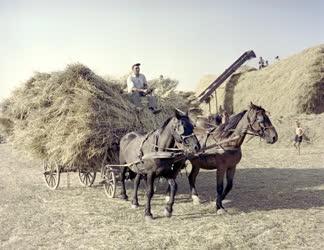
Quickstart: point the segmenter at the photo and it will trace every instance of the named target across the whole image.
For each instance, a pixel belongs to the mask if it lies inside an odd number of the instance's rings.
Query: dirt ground
[[[243,158],[238,167],[234,187],[225,203],[228,213],[224,215],[217,215],[215,209],[215,172],[201,172],[198,177],[198,189],[204,201],[201,205],[193,205],[188,194],[188,185],[185,172],[178,178],[179,190],[174,208],[174,216],[170,219],[163,216],[164,197],[161,193],[165,186],[160,186],[153,200],[153,212],[156,219],[150,223],[144,222],[143,215],[144,193],[141,189],[140,201],[141,207],[136,210],[131,209],[130,203],[106,198],[102,187],[98,184],[100,180],[99,176],[94,187],[90,188],[83,187],[79,184],[77,174],[70,174],[70,186],[68,187],[67,175],[63,173],[59,190],[51,191],[45,186],[39,162],[29,160],[15,151],[9,144],[1,144],[0,152],[0,249],[72,249],[76,248],[85,249],[221,249],[324,249],[324,147],[309,145],[302,149],[302,154],[297,157],[293,148],[276,145],[259,147],[243,145]],[[131,186],[128,194],[132,193]]]

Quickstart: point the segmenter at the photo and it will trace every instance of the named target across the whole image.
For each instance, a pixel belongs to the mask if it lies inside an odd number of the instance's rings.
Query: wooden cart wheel
[[[105,177],[104,188],[106,194],[108,198],[114,198],[116,193],[116,177],[114,172],[109,170],[106,173]]]
[[[50,162],[45,161],[43,162],[44,172],[44,179],[49,189],[53,190],[57,189],[60,183],[60,169],[59,165],[55,162],[50,163]]]
[[[91,170],[79,169],[79,179],[80,183],[84,185],[84,186],[91,187],[93,184],[96,178],[96,172],[95,170]]]

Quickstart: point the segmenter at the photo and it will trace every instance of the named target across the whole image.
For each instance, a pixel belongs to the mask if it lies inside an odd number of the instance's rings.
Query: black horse
[[[181,159],[171,158],[157,158],[144,157],[153,153],[154,152],[162,152],[174,149],[176,146],[186,153],[195,153],[199,151],[200,147],[198,140],[193,132],[194,127],[187,114],[175,109],[175,116],[168,119],[159,129],[147,134],[141,134],[133,132],[127,134],[120,140],[120,151],[119,158],[120,164],[130,164],[129,167],[133,172],[137,173],[135,180],[135,190],[132,204],[138,207],[137,192],[138,186],[141,176],[145,177],[147,183],[146,188],[147,202],[145,208],[145,219],[153,219],[151,211],[151,202],[154,192],[154,181],[156,177],[163,177],[167,179],[170,186],[170,198],[164,211],[166,216],[169,217],[172,215],[172,208],[174,203],[174,199],[177,189],[177,185],[175,179],[181,168],[185,160],[183,156]],[[126,166],[122,171],[122,189],[121,194],[123,198],[127,198],[125,186],[125,174],[127,170]],[[144,159],[138,164],[131,164],[139,161],[139,160]]]
[[[217,169],[217,174],[216,178],[217,184],[216,193],[217,191],[216,207],[219,213],[225,212],[222,202],[230,191],[232,189],[234,176],[237,164],[240,162],[242,155],[241,146],[244,141],[247,134],[251,134],[259,137],[269,144],[274,144],[278,139],[278,135],[275,128],[272,124],[266,112],[262,107],[255,105],[251,102],[249,109],[231,117],[227,123],[223,124],[210,133],[206,133],[201,136],[197,136],[202,146],[203,145],[208,145],[220,142],[221,141],[227,141],[226,143],[222,143],[221,148],[211,148],[207,150],[198,157],[191,158],[192,169],[188,177],[190,186],[191,195],[194,203],[199,203],[198,193],[195,186],[196,178],[200,169],[212,170]],[[227,179],[227,184],[224,190],[223,186],[223,182],[225,174]]]

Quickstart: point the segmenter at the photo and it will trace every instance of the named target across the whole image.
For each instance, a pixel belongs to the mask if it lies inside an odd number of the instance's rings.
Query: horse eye
[[[258,116],[258,121],[261,122],[265,121],[264,120],[264,117],[261,115]]]
[[[180,125],[178,128],[178,130],[179,134],[183,134],[184,132],[184,126]]]

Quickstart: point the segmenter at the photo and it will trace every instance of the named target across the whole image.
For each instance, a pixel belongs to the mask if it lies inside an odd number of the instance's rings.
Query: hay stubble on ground
[[[254,248],[271,249],[287,247],[293,249],[324,249],[324,182],[323,154],[322,147],[307,147],[303,149],[301,156],[296,157],[293,148],[270,146],[258,148],[247,145],[243,146],[244,156],[238,168],[234,188],[225,204],[228,214],[222,216],[216,215],[214,206],[215,172],[201,172],[198,178],[198,188],[204,201],[201,205],[193,205],[188,198],[188,185],[185,174],[178,177],[179,190],[174,208],[174,216],[170,219],[163,217],[164,197],[161,193],[164,187],[160,184],[158,193],[153,200],[153,212],[156,218],[152,223],[144,223],[143,216],[144,192],[140,191],[140,201],[141,207],[137,210],[131,210],[130,203],[115,199],[110,201],[106,198],[101,186],[97,184],[92,188],[85,188],[80,185],[76,174],[70,174],[70,187],[67,187],[67,176],[63,173],[60,190],[52,191],[48,190],[42,180],[42,168],[34,166],[39,162],[29,160],[19,154],[8,144],[2,144],[0,148],[1,163],[0,182],[0,245],[2,249],[30,249],[34,248],[59,249],[83,248],[88,249],[133,249],[174,248],[179,249]]]

